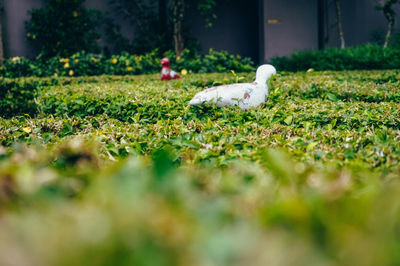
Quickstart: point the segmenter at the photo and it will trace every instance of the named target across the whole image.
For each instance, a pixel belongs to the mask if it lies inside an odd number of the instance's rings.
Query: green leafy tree
[[[385,49],[388,45],[390,41],[392,33],[394,27],[396,14],[393,8],[395,4],[399,3],[399,0],[379,0],[379,4],[376,8],[381,11],[382,11],[384,15],[388,22],[387,31],[384,44],[383,46]]]
[[[206,26],[210,27],[213,19],[217,18],[212,12],[216,5],[217,0],[198,0],[194,1],[184,0],[162,0],[146,2],[141,0],[110,0],[110,3],[114,10],[121,14],[131,22],[135,27],[135,40],[132,47],[135,52],[147,52],[152,49],[158,48],[162,50],[174,49],[177,56],[180,57],[183,51],[186,46],[184,33],[185,29],[185,12],[189,6],[195,4],[197,9],[206,18]]]
[[[111,10],[128,21],[134,28],[133,42],[121,34],[119,26],[112,21],[108,25],[108,30],[109,42],[114,44],[114,51],[122,52],[123,51],[128,51],[136,53],[145,53],[157,48],[163,51],[173,48],[166,40],[171,36],[169,26],[167,24],[167,4],[166,0],[153,1],[131,0],[110,0],[109,2]]]
[[[180,58],[184,49],[183,29],[185,10],[189,3],[189,0],[172,0],[172,5],[173,35],[175,52],[177,57]],[[208,16],[216,5],[216,0],[198,0],[197,5],[197,9],[204,15],[206,15],[206,26],[212,26]],[[213,18],[215,18],[215,14],[212,14]]]
[[[83,50],[89,52],[99,52],[100,50],[98,43],[100,36],[96,30],[100,24],[102,15],[100,11],[87,9],[83,7],[84,0],[46,0],[44,8],[31,9],[30,13],[30,20],[26,22],[27,38],[30,42],[40,50],[40,54],[45,57],[56,56],[68,56],[76,52]]]

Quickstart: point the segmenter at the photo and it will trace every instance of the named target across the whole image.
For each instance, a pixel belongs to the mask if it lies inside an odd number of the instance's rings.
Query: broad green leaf
[[[287,117],[286,117],[284,121],[287,125],[291,125],[293,120],[293,116],[289,116]]]

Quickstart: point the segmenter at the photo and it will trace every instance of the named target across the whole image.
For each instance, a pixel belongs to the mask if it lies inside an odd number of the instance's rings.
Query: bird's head
[[[169,59],[165,57],[165,59],[164,57],[161,61],[161,65],[164,67],[169,67],[170,63],[170,60]]]
[[[266,82],[272,75],[276,75],[276,70],[274,66],[268,64],[264,64],[264,65],[259,66],[256,73],[256,82],[259,84],[265,84]]]

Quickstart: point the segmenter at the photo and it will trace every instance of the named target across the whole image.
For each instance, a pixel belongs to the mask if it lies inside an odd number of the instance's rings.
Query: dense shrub
[[[278,70],[297,71],[307,70],[311,68],[318,70],[338,70],[387,69],[393,69],[400,68],[400,49],[391,47],[384,49],[382,47],[375,45],[363,45],[361,46],[343,49],[335,48],[331,48],[324,50],[294,52],[290,57],[276,57],[271,60],[271,63],[276,66]]]
[[[37,93],[40,86],[40,82],[36,81],[16,80],[0,79],[0,117],[7,117],[17,115],[22,115],[27,114],[31,115],[36,113],[37,108],[35,101],[35,97]]]
[[[11,78],[27,76],[36,76],[40,77],[53,76],[89,76],[106,74],[113,75],[145,74],[156,73],[160,71],[160,57],[165,55],[160,55],[157,49],[151,52],[143,55],[133,55],[128,53],[124,53],[108,57],[101,55],[82,52],[76,53],[69,57],[64,58],[60,57],[54,57],[47,59],[39,57],[33,60],[17,57],[12,58],[5,60],[4,67],[0,68],[0,74],[5,77]],[[238,72],[248,72],[254,70],[253,63],[250,58],[243,58],[237,55],[231,55],[227,52],[223,51],[218,52],[210,50],[209,54],[203,56],[195,53],[185,50],[181,59],[176,61],[175,54],[170,51],[164,54],[171,59],[171,66],[178,71],[182,69],[198,73],[221,72],[228,72],[232,70]]]
[[[208,54],[201,56],[199,54],[193,53],[188,50],[184,50],[181,60],[177,61],[175,55],[171,50],[165,54],[170,58],[172,58],[171,64],[179,69],[186,69],[190,70],[194,72],[203,73],[220,73],[229,72],[232,70],[242,72],[249,72],[254,70],[253,63],[250,58],[243,58],[239,55],[232,55],[225,51],[215,51],[212,49],[210,49]]]
[[[99,52],[99,47],[97,41],[100,35],[95,31],[100,24],[101,18],[101,11],[86,9],[82,6],[84,0],[46,0],[46,5],[42,8],[33,9],[30,11],[31,19],[26,22],[27,38],[30,42],[40,50],[41,55],[47,57],[59,55],[60,56],[69,56],[79,51],[84,50],[90,52]]]

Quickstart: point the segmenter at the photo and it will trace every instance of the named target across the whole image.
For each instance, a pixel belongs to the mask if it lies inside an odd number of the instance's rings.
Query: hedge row
[[[275,65],[278,70],[293,71],[305,71],[309,69],[320,70],[361,70],[384,69],[395,69],[400,68],[400,49],[391,47],[384,49],[380,46],[368,44],[344,49],[335,48],[331,48],[323,50],[309,51],[302,51],[293,53],[290,57],[276,57],[271,60],[272,64]]]
[[[178,60],[173,52],[168,52],[160,56],[159,51],[155,50],[144,55],[134,55],[126,53],[109,57],[97,54],[82,53],[77,53],[68,58],[55,57],[48,59],[43,59],[39,57],[35,59],[29,59],[21,57],[16,57],[8,59],[4,62],[4,66],[0,67],[0,75],[9,78],[33,76],[41,77],[58,76],[88,76],[101,75],[105,74],[110,75],[149,74],[159,72],[161,68],[160,59],[165,56],[170,58],[172,68],[178,71],[185,70],[197,73],[228,72],[232,70],[238,72],[249,72],[254,70],[253,63],[250,58],[244,58],[238,55],[232,55],[225,51],[216,51],[210,50],[208,54],[204,55],[195,54],[185,50],[181,58]]]

